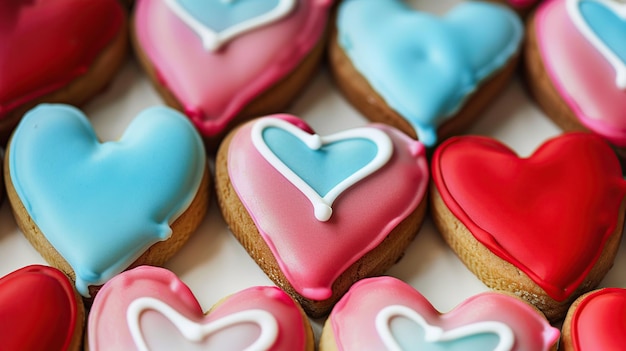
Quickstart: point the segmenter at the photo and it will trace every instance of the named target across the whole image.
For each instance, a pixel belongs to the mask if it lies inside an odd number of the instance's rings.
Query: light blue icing
[[[89,121],[81,111],[66,105],[40,105],[26,114],[13,135],[8,156],[10,176],[16,191],[27,212],[46,238],[71,266],[76,274],[76,288],[82,295],[88,296],[88,286],[101,284],[126,268],[150,246],[169,237],[171,233],[170,224],[185,211],[195,196],[205,170],[206,157],[202,140],[189,121],[176,111],[165,107],[156,107],[145,110],[133,120],[119,141],[100,143]]]
[[[396,342],[403,351],[488,351],[496,349],[500,341],[498,334],[485,332],[471,335],[452,340],[432,342],[425,341],[425,331],[423,327],[408,318],[397,316],[390,320],[389,326],[391,334]]]
[[[436,129],[440,124],[459,110],[469,94],[475,91],[481,82],[506,64],[513,55],[518,52],[523,36],[523,26],[517,15],[506,7],[494,4],[477,2],[463,2],[442,18],[415,10],[401,0],[345,0],[340,4],[337,22],[339,44],[357,69],[387,103],[413,126],[419,139],[427,146],[433,146],[437,141]]]
[[[579,4],[580,13],[591,29],[622,62],[626,65],[626,20],[622,18],[605,6],[595,1],[581,1]]]
[[[224,30],[268,12],[277,7],[279,0],[176,0],[185,10],[197,20],[206,26],[217,32]]]
[[[263,139],[270,150],[288,167],[322,197],[342,181],[361,169],[375,158],[378,152],[376,144],[370,140],[363,138],[355,138],[338,141],[327,144],[317,150],[312,150],[298,138],[289,132],[277,127],[268,127],[263,130]]]

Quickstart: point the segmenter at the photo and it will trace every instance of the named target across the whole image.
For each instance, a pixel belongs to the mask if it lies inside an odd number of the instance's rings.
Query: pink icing
[[[206,316],[190,289],[170,271],[162,268],[147,266],[141,266],[121,274],[106,283],[97,295],[90,313],[88,326],[89,346],[90,351],[107,350],[123,350],[136,349],[133,339],[126,322],[128,306],[139,298],[153,297],[167,304],[191,321],[200,324],[207,324],[239,312],[255,309],[265,310],[274,316],[278,324],[278,336],[271,350],[303,350],[307,342],[304,326],[305,322],[300,311],[294,301],[277,287],[253,287],[239,292],[226,298]],[[181,340],[173,349],[182,349],[183,337],[170,321],[156,311],[149,310],[142,313],[141,320],[142,332],[147,344],[155,343],[161,337],[168,342]],[[259,332],[255,327],[245,323],[234,327],[226,328],[204,340],[205,345],[211,345],[211,349],[228,350],[243,349],[252,342]]]
[[[542,4],[537,11],[536,18],[536,27],[538,43],[543,62],[554,86],[564,100],[582,124],[618,146],[626,146],[626,91],[618,88],[615,83],[615,70],[609,63],[581,33],[575,26],[567,12],[565,0],[554,0]]]
[[[210,137],[222,131],[229,121],[234,117],[254,98],[292,71],[317,43],[324,32],[331,0],[300,0],[294,11],[288,17],[277,22],[238,36],[216,52],[204,50],[199,37],[168,8],[162,0],[139,0],[136,5],[135,26],[137,41],[156,69],[160,82],[173,93],[183,106],[185,111],[203,135]]]
[[[348,292],[335,306],[329,317],[334,336],[339,350],[380,350],[385,349],[374,322],[377,315],[385,307],[395,305],[405,306],[417,312],[431,325],[435,325],[445,330],[449,330],[475,323],[488,321],[501,322],[512,329],[515,341],[512,351],[533,351],[548,350],[558,341],[559,331],[551,326],[543,317],[523,301],[510,296],[494,292],[484,293],[471,297],[463,302],[451,311],[443,315],[434,308],[427,299],[411,286],[395,278],[390,277],[367,278],[354,284]]]
[[[315,300],[324,300],[332,295],[331,287],[336,278],[351,265],[382,242],[391,230],[415,210],[424,197],[429,177],[427,162],[422,144],[408,137],[397,130],[387,126],[375,124],[370,126],[389,134],[394,146],[394,154],[385,166],[347,190],[333,203],[333,214],[329,221],[321,222],[315,218],[310,202],[298,189],[269,164],[253,145],[250,139],[253,122],[245,125],[235,135],[229,148],[228,161],[228,172],[234,188],[272,252],[285,276],[296,291],[304,297]]]

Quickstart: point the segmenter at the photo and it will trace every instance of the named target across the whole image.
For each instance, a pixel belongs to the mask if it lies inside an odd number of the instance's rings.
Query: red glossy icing
[[[626,289],[612,288],[605,288],[592,293],[582,300],[573,316],[571,324],[572,339],[575,349],[579,351],[606,350],[622,350],[626,344]]]
[[[0,118],[18,106],[63,87],[77,77],[84,74],[97,56],[119,31],[125,16],[118,0],[33,0],[27,1],[5,0],[0,2]]]
[[[0,350],[64,350],[68,348],[78,323],[78,308],[73,286],[65,275],[52,267],[34,265],[20,269],[0,279]]]
[[[481,243],[498,256],[519,268],[556,300],[563,301],[579,286],[598,259],[607,240],[616,227],[619,212],[626,188],[623,181],[619,162],[609,146],[596,135],[581,133],[569,133],[548,141],[528,158],[520,158],[511,150],[496,140],[474,136],[449,139],[438,148],[433,157],[433,179],[447,206]]]

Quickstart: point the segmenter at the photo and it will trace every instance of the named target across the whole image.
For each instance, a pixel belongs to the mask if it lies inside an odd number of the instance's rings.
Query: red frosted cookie
[[[62,102],[76,105],[81,104],[103,89],[123,62],[127,51],[127,21],[125,12],[118,0],[33,0],[29,1],[0,1],[0,136],[5,142],[11,131],[26,111],[41,102]]]
[[[277,287],[251,287],[224,298],[205,314],[192,292],[175,274],[165,269],[147,266],[140,266],[117,276],[105,284],[95,300],[89,316],[88,327],[88,345],[90,351],[147,350],[227,350],[310,351],[314,349],[313,334],[307,318],[299,306],[285,293]]]
[[[38,351],[51,350],[67,350],[72,351],[81,350],[85,313],[82,301],[75,291],[71,282],[62,272],[51,267],[36,265],[21,268],[1,278],[0,279],[0,349],[7,350]]]
[[[192,121],[208,142],[209,147],[217,149],[218,143],[229,130],[244,120],[272,113],[282,112],[294,99],[318,69],[323,50],[326,25],[332,0],[285,0],[223,1],[187,0],[138,0],[134,9],[133,42],[137,56],[160,94],[169,105],[183,111]]]
[[[546,114],[566,131],[579,130],[587,130],[601,136],[612,144],[622,159],[626,156],[626,39],[626,3],[612,0],[556,0],[543,2],[532,15],[527,26],[527,41],[525,53],[528,85],[532,94]]]
[[[348,289],[351,284],[364,277],[381,274],[399,259],[418,231],[425,213],[427,184],[429,178],[424,146],[395,129],[384,125],[371,125],[324,136],[317,135],[299,119],[288,115],[276,115],[251,121],[229,134],[220,148],[216,164],[216,184],[218,200],[224,217],[234,234],[269,277],[299,301],[310,315],[320,316],[329,312],[333,305]]]
[[[348,292],[336,305],[325,323],[320,342],[320,351],[379,350],[472,350],[543,351],[555,350],[559,335],[559,331],[551,326],[540,312],[522,300],[506,294],[492,292],[484,293],[471,297],[463,302],[451,311],[443,314],[436,310],[425,297],[409,285],[395,278],[390,277],[367,278],[354,284]]]
[[[561,343],[563,351],[587,351],[598,350],[615,351],[622,350],[626,344],[626,289],[616,288],[605,288],[590,292],[578,298],[572,305],[563,324],[563,331]]]
[[[598,284],[612,265],[622,233],[624,215],[623,202],[626,189],[618,160],[607,143],[597,136],[585,133],[570,133],[549,140],[527,158],[521,158],[500,142],[486,137],[471,136],[455,138],[444,143],[435,151],[432,161],[433,182],[431,189],[434,220],[441,234],[469,269],[490,287],[519,295],[542,310],[551,321],[563,317],[572,301]]]

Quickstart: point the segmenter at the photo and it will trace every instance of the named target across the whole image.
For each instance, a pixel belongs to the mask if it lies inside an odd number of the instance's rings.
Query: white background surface
[[[185,246],[165,265],[190,286],[203,308],[208,309],[222,297],[251,286],[273,284],[258,267],[230,232],[223,220],[213,197],[207,217]],[[420,291],[440,311],[448,311],[468,297],[488,289],[468,271],[440,237],[429,218],[427,218],[419,234],[409,247],[403,259],[387,273],[402,279]],[[527,95],[519,75],[484,113],[467,133],[491,136],[505,142],[522,155],[528,155],[545,140],[560,133],[559,129],[549,121]],[[83,108],[90,117],[101,140],[113,140],[118,138],[135,115],[148,106],[163,104],[136,62],[131,57],[107,90]],[[361,126],[367,123],[344,99],[334,86],[326,68],[322,67],[318,75],[288,111],[304,119],[320,134],[330,134],[347,128]],[[0,208],[0,276],[29,264],[46,264],[20,233],[12,216],[6,197]],[[622,244],[613,268],[602,282],[602,286],[626,287],[626,246]],[[457,0],[419,1],[413,0],[417,8],[441,13]],[[313,321],[314,329],[318,335],[323,320]]]

